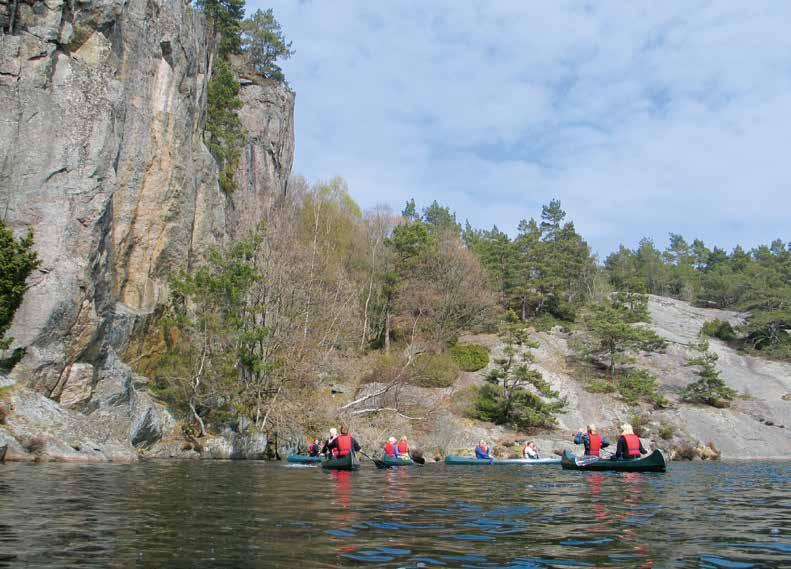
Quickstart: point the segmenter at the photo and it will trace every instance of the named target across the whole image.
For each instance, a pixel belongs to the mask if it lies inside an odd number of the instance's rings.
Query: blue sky
[[[448,1],[367,2],[274,0],[248,3],[248,9],[272,7],[297,53],[282,65],[296,94],[296,155],[294,171],[312,181],[339,175],[347,179],[352,195],[364,208],[386,203],[398,211],[411,196],[422,206],[436,199],[479,228],[496,225],[512,235],[520,219],[539,215],[541,204],[558,197],[581,233],[598,253],[605,255],[622,243],[632,247],[645,235],[664,247],[670,230],[729,248],[738,243],[753,246],[779,237],[791,241],[791,119],[791,2],[702,2],[693,0],[655,3],[596,2]]]

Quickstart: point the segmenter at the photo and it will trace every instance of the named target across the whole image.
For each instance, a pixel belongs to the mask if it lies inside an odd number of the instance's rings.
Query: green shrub
[[[238,167],[245,138],[244,128],[236,111],[243,105],[239,96],[240,84],[228,62],[218,57],[215,61],[212,77],[208,85],[207,104],[207,117],[205,131],[207,135],[207,145],[220,169],[218,179],[221,189],[230,195],[236,188],[234,174]]]
[[[487,384],[478,388],[473,407],[473,416],[478,419],[511,426],[517,429],[526,430],[534,428],[553,428],[556,424],[555,415],[563,410],[566,405],[565,399],[548,402],[534,394],[522,389],[516,389],[510,398],[506,397],[505,389],[501,385]]]
[[[657,406],[663,406],[668,402],[657,390],[657,382],[656,378],[644,370],[637,368],[631,368],[617,380],[617,390],[622,399],[628,403],[634,404],[642,400],[652,403]]]
[[[27,289],[26,280],[30,273],[41,264],[37,254],[33,249],[33,234],[29,230],[26,236],[16,240],[11,231],[7,229],[4,222],[0,219],[0,350],[8,348],[11,343],[11,338],[4,340],[3,337],[10,326],[15,312],[21,303],[23,296]]]
[[[450,349],[450,353],[453,359],[461,370],[472,372],[485,368],[489,363],[489,351],[485,346],[474,344],[459,345],[457,344]]]
[[[670,423],[666,422],[662,422],[662,423],[658,431],[658,436],[664,440],[671,440],[675,433],[674,427]]]
[[[701,328],[700,334],[705,336],[717,338],[724,341],[730,341],[735,340],[737,336],[735,331],[729,322],[717,319],[706,321]]]
[[[411,375],[411,383],[417,386],[431,388],[444,388],[453,385],[459,374],[459,367],[451,356],[446,354],[439,355],[425,354],[416,358],[412,366]]]

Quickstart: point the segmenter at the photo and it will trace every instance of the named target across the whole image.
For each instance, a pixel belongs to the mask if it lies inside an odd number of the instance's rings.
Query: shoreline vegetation
[[[169,406],[190,449],[201,449],[201,440],[227,429],[266,436],[269,457],[278,453],[277,440],[295,445],[345,420],[370,441],[382,440],[395,428],[429,439],[439,452],[447,432],[470,420],[492,424],[503,433],[551,433],[570,401],[536,366],[537,335],[553,330],[568,336],[570,371],[591,395],[606,396],[633,409],[635,416],[687,404],[724,409],[740,396],[722,377],[709,338],[756,357],[791,362],[791,245],[779,239],[748,251],[738,245],[730,252],[670,232],[668,246],[661,250],[649,237],[598,259],[556,199],[508,233],[496,226],[484,230],[458,220],[451,206],[434,201],[422,207],[411,199],[400,213],[383,207],[362,211],[342,177],[312,184],[295,176],[252,233],[222,249],[214,249],[192,271],[169,274],[170,301],[155,312],[123,357],[137,373],[149,379],[146,389]],[[204,140],[218,164],[220,188],[232,194],[244,135],[237,112],[241,108],[238,59],[263,79],[286,82],[277,62],[294,54],[271,10],[256,12],[245,20],[243,0],[200,0],[195,6],[205,14],[219,38],[209,88]],[[668,297],[702,307],[744,312],[741,323],[715,319],[705,323],[686,363],[691,379],[672,399],[643,361],[667,349],[668,341],[650,328],[649,295]],[[0,333],[5,333],[38,260],[33,250],[34,234],[16,239],[0,220]],[[459,340],[471,333],[497,338],[491,347]],[[662,423],[657,438],[672,440],[674,426]],[[14,352],[1,363],[9,371],[23,354]],[[13,412],[0,398],[0,424]],[[463,377],[470,381],[465,387],[454,387]]]

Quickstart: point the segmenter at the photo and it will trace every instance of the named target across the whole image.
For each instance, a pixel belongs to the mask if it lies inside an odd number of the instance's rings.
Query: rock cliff
[[[159,408],[134,387],[145,378],[135,378],[118,357],[146,324],[149,316],[168,298],[167,274],[198,264],[205,252],[245,233],[263,218],[276,195],[285,192],[293,158],[293,92],[281,84],[243,78],[241,118],[249,136],[237,176],[238,190],[228,197],[218,188],[216,164],[203,142],[207,85],[215,44],[204,19],[181,0],[36,0],[18,3],[13,31],[8,16],[15,1],[0,0],[3,31],[0,35],[0,175],[0,216],[19,234],[32,227],[42,266],[30,279],[30,287],[10,329],[15,348],[25,348],[26,354],[5,383],[16,383],[15,394],[28,388],[82,414],[124,413],[106,424],[124,422],[123,435],[130,444],[163,421]]]

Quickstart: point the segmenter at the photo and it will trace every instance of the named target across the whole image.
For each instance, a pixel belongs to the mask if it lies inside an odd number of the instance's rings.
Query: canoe
[[[559,464],[562,461],[558,458],[530,459],[477,459],[473,457],[469,457],[454,455],[450,455],[445,458],[445,464],[450,465],[527,465],[531,466]]]
[[[351,452],[345,456],[337,458],[331,458],[324,460],[321,464],[322,468],[332,470],[354,471],[358,469],[360,465],[353,452]]]
[[[630,472],[666,472],[666,465],[664,457],[658,448],[654,452],[640,459],[603,459],[596,457],[577,457],[568,451],[564,451],[561,464],[564,470],[607,471]]]
[[[391,457],[385,454],[384,453],[382,460],[386,465],[391,466],[410,466],[416,464],[411,458],[403,456],[399,457]]]
[[[294,453],[290,453],[287,457],[287,462],[291,463],[306,464],[311,464],[318,463],[322,462],[323,458],[321,455],[313,457],[312,456]]]

